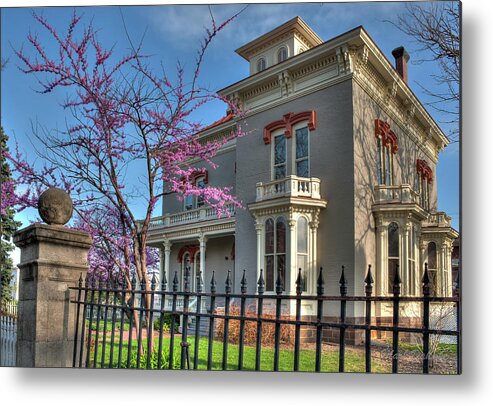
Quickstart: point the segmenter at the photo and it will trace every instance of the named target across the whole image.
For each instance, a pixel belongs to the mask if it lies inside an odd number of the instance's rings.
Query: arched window
[[[286,47],[281,47],[278,51],[277,57],[278,63],[282,62],[288,58],[288,51]]]
[[[399,227],[397,223],[393,222],[388,225],[388,292],[391,293],[393,292],[393,285],[395,274],[395,270],[399,263]]]
[[[286,252],[286,222],[284,217],[279,217],[274,224],[274,219],[267,219],[265,225],[265,277],[266,291],[274,291],[277,278],[280,274],[283,284],[283,291],[285,284]]]
[[[264,58],[260,58],[257,62],[257,72],[258,72],[262,71],[266,69],[266,62]]]
[[[377,175],[379,184],[392,185],[394,184],[394,168],[393,157],[398,149],[397,137],[390,127],[388,123],[379,119],[375,119],[375,135],[377,139]]]
[[[427,247],[428,261],[428,275],[430,280],[431,286],[431,290],[430,292],[431,296],[438,296],[438,289],[437,266],[437,248],[435,242],[430,242]]]
[[[308,127],[304,127],[296,130],[295,132],[296,150],[295,155],[296,175],[300,177],[310,177],[309,163],[309,136]]]
[[[307,291],[306,280],[306,276],[308,269],[308,223],[305,217],[300,217],[297,222],[297,270],[301,268],[302,272],[302,281],[303,291]]]

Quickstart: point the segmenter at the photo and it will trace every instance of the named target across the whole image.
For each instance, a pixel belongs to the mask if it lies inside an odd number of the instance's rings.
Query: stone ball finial
[[[50,188],[41,194],[38,200],[38,211],[43,221],[50,225],[64,225],[71,219],[73,211],[73,205],[72,200],[69,194],[63,190],[58,188]]]

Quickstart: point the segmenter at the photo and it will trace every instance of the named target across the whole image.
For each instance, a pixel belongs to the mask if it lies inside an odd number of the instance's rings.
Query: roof
[[[313,47],[323,43],[323,41],[298,15],[280,26],[268,32],[248,43],[234,51],[248,61],[255,51],[282,36],[293,31],[297,33],[309,44]]]
[[[234,113],[230,112],[232,113],[229,113],[225,116],[216,121],[202,129],[201,132],[208,130],[214,127],[218,126],[231,120],[234,118]]]

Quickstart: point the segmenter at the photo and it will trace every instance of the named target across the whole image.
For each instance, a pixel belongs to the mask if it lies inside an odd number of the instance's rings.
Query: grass
[[[111,318],[107,320],[106,328],[106,332],[111,332],[112,330],[112,325]],[[94,321],[91,324],[91,329],[93,333],[96,331],[98,322]],[[104,325],[104,320],[100,320],[99,323],[99,331],[103,333]],[[124,331],[128,331],[129,329],[129,322],[125,320],[123,327]],[[119,322],[115,322],[115,332],[120,330],[121,322],[117,321]],[[86,325],[86,329],[88,329],[89,325],[89,321],[87,320],[85,321]]]
[[[346,348],[345,361],[345,372],[365,372],[365,366],[364,353]],[[321,372],[339,372],[339,355],[338,351],[323,350],[321,358]],[[315,368],[315,350],[309,349],[300,349],[299,371],[313,372]],[[279,371],[293,371],[294,361],[294,351],[290,349],[281,349],[279,356]],[[262,347],[260,371],[273,371],[274,359],[274,350],[270,347]],[[199,341],[198,360],[198,370],[207,370],[208,339],[202,336]],[[222,370],[223,346],[222,341],[213,341],[212,370]],[[243,370],[255,371],[255,360],[256,354],[255,347],[244,345]],[[239,346],[234,344],[228,344],[227,370],[238,370],[238,364]],[[110,350],[110,343],[106,343],[104,367],[101,362],[101,342],[98,346],[98,359],[96,364],[98,368],[109,368]],[[180,368],[181,351],[179,335],[174,338],[174,369]],[[163,337],[163,351],[166,362],[163,368],[169,368],[167,363],[170,341],[170,337]],[[126,367],[128,351],[128,341],[123,341],[122,352],[122,367]],[[113,368],[117,367],[119,347],[118,340],[115,340],[113,351]],[[386,368],[377,361],[372,361],[372,372],[387,372]],[[131,358],[133,358],[133,367],[137,366],[135,362],[137,354],[137,340],[132,340]],[[188,341],[190,345],[190,356],[191,368],[193,368],[194,352],[194,337],[190,337]],[[146,358],[142,356],[140,368],[146,368]],[[155,338],[155,349],[157,353],[158,340]],[[157,367],[157,362],[154,358],[154,367]],[[145,349],[147,340],[143,340]]]
[[[435,354],[455,354],[457,351],[457,345],[453,344],[439,343]],[[419,346],[416,344],[405,342],[399,342],[399,349],[420,352]],[[389,345],[391,345],[391,341],[388,341]]]

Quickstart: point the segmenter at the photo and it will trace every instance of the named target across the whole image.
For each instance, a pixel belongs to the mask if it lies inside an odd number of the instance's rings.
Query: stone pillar
[[[75,292],[70,292],[68,288],[77,286],[80,275],[84,280],[87,269],[87,255],[93,239],[87,233],[66,228],[60,225],[34,224],[17,232],[14,236],[14,242],[21,250],[19,289],[19,318],[17,348],[17,366],[26,367],[71,367],[73,354],[76,319],[76,305],[70,303],[70,297],[75,298]]]

